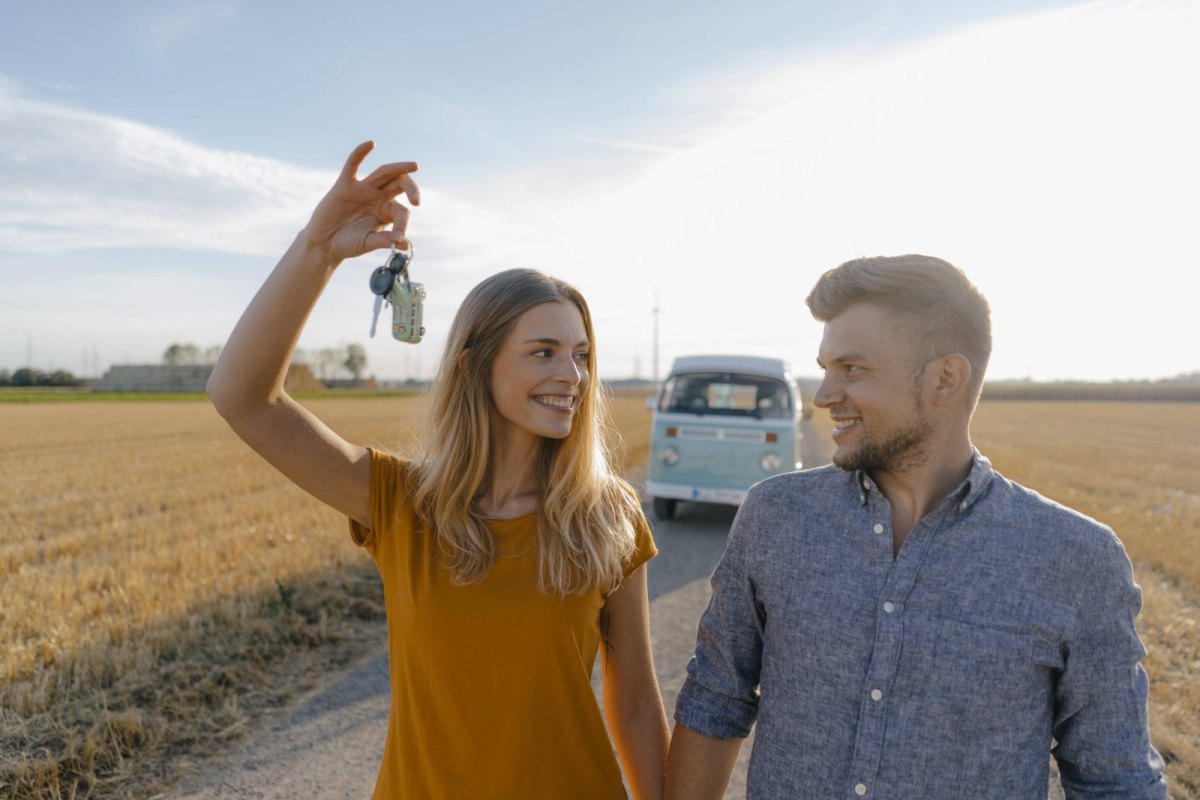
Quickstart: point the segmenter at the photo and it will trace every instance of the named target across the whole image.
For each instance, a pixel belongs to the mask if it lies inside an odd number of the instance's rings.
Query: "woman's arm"
[[[374,143],[366,142],[353,150],[336,182],[240,318],[208,381],[207,391],[215,407],[239,436],[252,448],[296,484],[329,505],[364,524],[369,524],[369,459],[366,449],[344,440],[286,394],[283,386],[290,360],[306,320],[341,260],[403,242],[409,211],[394,199],[404,193],[415,206],[420,196],[412,176],[417,164],[404,162],[382,165],[361,181],[355,175]]]
[[[658,800],[662,797],[668,742],[668,727],[653,663],[649,631],[649,617],[646,570],[643,564],[607,597],[601,619],[604,711],[615,745],[636,800]]]
[[[721,800],[724,796],[744,740],[738,737],[724,738],[713,738],[694,731],[681,723],[676,723],[670,745],[668,771],[665,793],[666,800]]]

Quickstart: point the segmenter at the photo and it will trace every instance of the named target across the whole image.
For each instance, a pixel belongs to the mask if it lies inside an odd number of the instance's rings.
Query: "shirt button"
[[[877,534],[882,534],[884,531],[884,526],[880,523],[876,523],[873,527],[874,532]]]
[[[864,480],[863,483],[863,488],[867,490],[868,491],[870,491],[872,487],[872,484],[868,481]]]
[[[855,784],[854,790],[857,795],[862,796],[866,795],[868,790],[866,785],[862,783]]]
[[[887,613],[893,613],[896,608],[892,602],[888,601],[883,604],[883,610]]]
[[[880,701],[883,696],[883,692],[879,689],[873,689],[870,693],[871,699],[875,701]]]

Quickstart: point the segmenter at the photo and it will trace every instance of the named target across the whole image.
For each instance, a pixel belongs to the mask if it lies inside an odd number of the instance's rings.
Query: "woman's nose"
[[[582,380],[581,366],[573,355],[568,355],[566,358],[561,360],[557,376],[559,380],[570,385],[576,385]]]

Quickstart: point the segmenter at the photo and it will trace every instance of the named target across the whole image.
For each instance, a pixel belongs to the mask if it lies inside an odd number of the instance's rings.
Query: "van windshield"
[[[672,375],[666,382],[659,403],[659,410],[665,412],[743,416],[762,418],[787,418],[793,415],[791,396],[784,381],[761,376],[736,373],[698,372]]]

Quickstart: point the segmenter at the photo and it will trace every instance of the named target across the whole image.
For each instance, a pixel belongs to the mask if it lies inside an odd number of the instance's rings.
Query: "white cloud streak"
[[[231,21],[237,18],[239,11],[237,4],[225,0],[218,2],[211,0],[205,3],[187,3],[173,6],[166,4],[153,7],[151,15],[143,21],[140,41],[142,48],[148,51],[165,51],[183,39],[203,29]]]
[[[298,228],[336,173],[306,169],[261,156],[203,148],[162,130],[127,120],[26,98],[8,86],[0,91],[0,248],[17,251],[61,252],[90,247],[175,247],[258,255],[275,251],[282,236]]]
[[[926,251],[966,268],[992,301],[997,345],[993,377],[1117,377],[1166,375],[1195,368],[1197,260],[1200,110],[1191,100],[1193,75],[1200,74],[1200,20],[1195,4],[1167,2],[1102,3],[974,28],[872,56],[838,54],[779,67],[747,87],[746,108],[775,103],[746,124],[685,152],[662,154],[647,175],[617,191],[590,193],[554,174],[486,175],[472,191],[426,185],[412,228],[419,252],[413,269],[430,289],[429,340],[420,353],[378,339],[369,347],[373,366],[383,375],[405,374],[418,357],[427,373],[455,308],[469,287],[486,274],[511,266],[536,266],[577,283],[593,302],[609,375],[629,374],[636,357],[649,373],[653,291],[661,293],[663,368],[674,355],[702,350],[780,355],[808,373],[819,332],[802,303],[819,272],[853,256]],[[336,175],[250,154],[206,149],[145,125],[29,99],[0,78],[0,249],[30,253],[94,247],[176,247],[274,258]],[[368,322],[364,275],[352,270],[336,279],[311,321],[306,347],[346,339],[349,320]],[[706,93],[730,102],[734,88],[723,82]],[[218,331],[227,331],[233,309],[226,308]]]
[[[662,163],[634,186],[607,198],[588,217],[588,230],[617,231],[622,265],[609,264],[594,292],[596,305],[634,313],[644,343],[650,343],[649,292],[632,299],[626,287],[653,281],[662,291],[664,357],[698,350],[752,351],[783,356],[808,372],[819,332],[801,302],[820,272],[854,256],[926,251],[962,265],[992,300],[997,344],[993,377],[1113,377],[1168,375],[1200,366],[1190,342],[1200,340],[1192,299],[1200,288],[1195,228],[1200,180],[1200,107],[1186,99],[1200,67],[1200,21],[1195,4],[1166,3],[1088,4],[1060,12],[982,26],[837,67],[809,62],[776,71],[776,79],[796,82],[798,96],[734,131]],[[757,93],[770,97],[785,90],[759,86]]]

